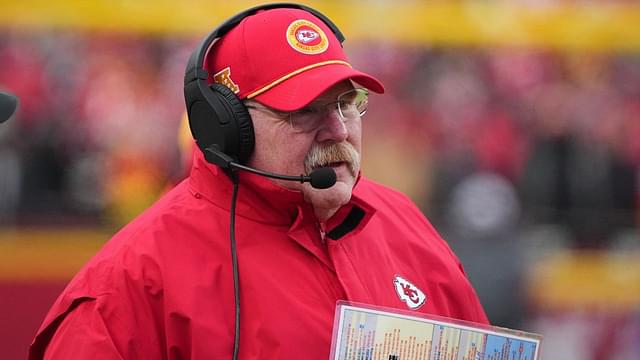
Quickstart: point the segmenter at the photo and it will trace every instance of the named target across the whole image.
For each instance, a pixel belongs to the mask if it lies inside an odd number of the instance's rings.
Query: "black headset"
[[[232,17],[213,30],[192,53],[187,64],[184,81],[184,95],[191,133],[207,161],[223,168],[233,181],[233,190],[230,211],[230,242],[234,289],[235,315],[234,340],[232,359],[238,359],[240,336],[240,300],[239,269],[235,237],[235,210],[238,191],[238,181],[233,170],[238,168],[266,176],[303,182],[307,181],[317,188],[328,188],[336,182],[335,172],[329,168],[331,175],[321,169],[315,170],[316,175],[295,177],[265,172],[244,166],[252,153],[255,141],[253,124],[249,113],[242,101],[233,91],[221,84],[208,84],[208,74],[204,67],[205,56],[213,42],[223,36],[247,17],[260,11],[278,8],[292,8],[307,11],[321,20],[327,25],[342,45],[345,38],[334,23],[321,13],[304,5],[285,3],[274,3],[251,8]]]
[[[288,3],[275,3],[253,7],[230,18],[208,34],[191,55],[186,68],[184,80],[184,93],[190,128],[192,135],[208,162],[220,165],[207,149],[212,147],[228,156],[235,162],[245,165],[253,150],[255,141],[253,124],[249,113],[242,101],[232,90],[221,84],[208,84],[208,74],[204,67],[205,56],[213,42],[223,36],[240,23],[243,19],[260,11],[278,8],[288,8],[299,9],[309,12],[324,22],[330,29],[339,41],[341,45],[345,39],[343,35],[334,23],[318,11],[303,5]]]

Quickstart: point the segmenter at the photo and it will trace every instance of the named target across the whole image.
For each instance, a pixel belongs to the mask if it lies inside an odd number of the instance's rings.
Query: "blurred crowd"
[[[540,50],[506,49],[399,49],[363,47],[355,53],[356,62],[365,62],[384,79],[389,94],[373,100],[371,115],[367,114],[367,125],[377,128],[372,134],[396,135],[407,148],[415,172],[424,172],[424,182],[416,186],[424,210],[433,220],[456,221],[457,228],[470,227],[472,232],[487,231],[500,221],[524,220],[566,226],[573,247],[598,248],[609,246],[619,232],[633,228],[638,224],[640,149],[640,57],[636,54],[615,54],[566,53]]]
[[[434,48],[383,43],[352,43],[347,47],[352,62],[383,80],[388,93],[373,97],[365,120],[364,171],[369,177],[402,189],[416,201],[460,256],[494,323],[517,327],[522,303],[512,297],[522,282],[522,263],[532,256],[543,256],[549,248],[627,249],[640,247],[638,236],[640,189],[640,57],[638,53],[593,53],[521,48]],[[186,176],[185,153],[191,150],[184,139],[182,80],[185,64],[197,38],[81,33],[66,31],[28,32],[6,30],[0,33],[0,88],[20,96],[19,111],[0,131],[0,226],[83,224],[118,227],[137,214],[170,186]],[[490,271],[498,260],[504,271]]]
[[[382,179],[401,184],[419,203],[461,259],[493,323],[511,327],[523,326],[523,314],[529,310],[528,286],[531,266],[552,255],[568,249],[603,250],[608,253],[639,250],[640,196],[640,54],[576,53],[537,49],[484,49],[397,48],[363,43],[354,53],[354,62],[366,64],[374,74],[380,74],[389,94],[372,99],[366,127],[365,171],[374,168]],[[371,168],[366,166],[369,153],[375,154]],[[612,295],[603,293],[599,296],[605,301]],[[411,181],[396,181],[399,174]]]
[[[169,178],[176,176],[178,126],[183,107],[181,88],[185,60],[188,55],[187,42],[182,40],[139,38],[133,35],[119,36],[72,32],[22,33],[5,32],[0,37],[0,86],[21,97],[17,115],[0,130],[1,203],[0,214],[6,224],[32,224],[70,222],[100,223],[105,222],[123,223],[136,214],[157,196]]]

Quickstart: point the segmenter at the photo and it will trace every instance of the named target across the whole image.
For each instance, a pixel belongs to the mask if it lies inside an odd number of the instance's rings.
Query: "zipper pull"
[[[318,226],[320,237],[322,244],[325,244],[325,239],[326,235],[325,224],[320,222],[319,224],[318,222]]]

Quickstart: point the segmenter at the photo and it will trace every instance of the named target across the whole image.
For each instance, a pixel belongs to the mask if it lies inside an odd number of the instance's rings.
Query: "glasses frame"
[[[253,102],[249,103],[245,102],[245,106],[249,109],[253,109],[269,113],[275,117],[284,121],[287,119],[292,129],[301,132],[311,132],[319,127],[328,109],[337,110],[340,120],[345,123],[356,118],[361,117],[365,114],[368,108],[368,99],[369,91],[364,88],[354,88],[337,95],[336,100],[322,105],[314,105],[308,106],[302,109],[290,112],[285,112],[270,108],[256,102],[258,106]],[[345,115],[344,110],[340,104],[343,102],[342,97],[355,93],[354,99],[360,102],[355,104],[358,115]],[[306,118],[306,121],[295,121],[296,118]],[[310,124],[306,126],[294,125],[296,124]],[[358,97],[362,98],[359,101]]]

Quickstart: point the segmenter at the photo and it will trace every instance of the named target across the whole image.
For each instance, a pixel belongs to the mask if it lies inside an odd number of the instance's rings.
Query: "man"
[[[308,174],[320,167],[331,167],[336,173],[336,183],[327,189],[317,189],[306,183],[269,179],[252,173],[224,170],[206,161],[201,151],[196,150],[190,176],[120,232],[77,275],[51,309],[31,347],[30,358],[226,359],[236,355],[244,359],[328,358],[330,349],[336,301],[345,300],[487,323],[486,316],[456,257],[420,212],[404,195],[362,177],[360,163],[362,114],[366,111],[368,90],[384,92],[380,81],[351,67],[334,32],[325,21],[305,9],[277,8],[249,14],[214,42],[205,59],[210,81],[224,84],[243,105],[228,105],[248,110],[256,141],[245,165],[277,174]],[[186,97],[193,133],[197,133],[198,103]],[[208,156],[218,149],[198,143],[213,163],[225,155]],[[239,271],[235,271],[232,259],[237,254]],[[234,194],[234,180],[237,184],[237,200]]]

